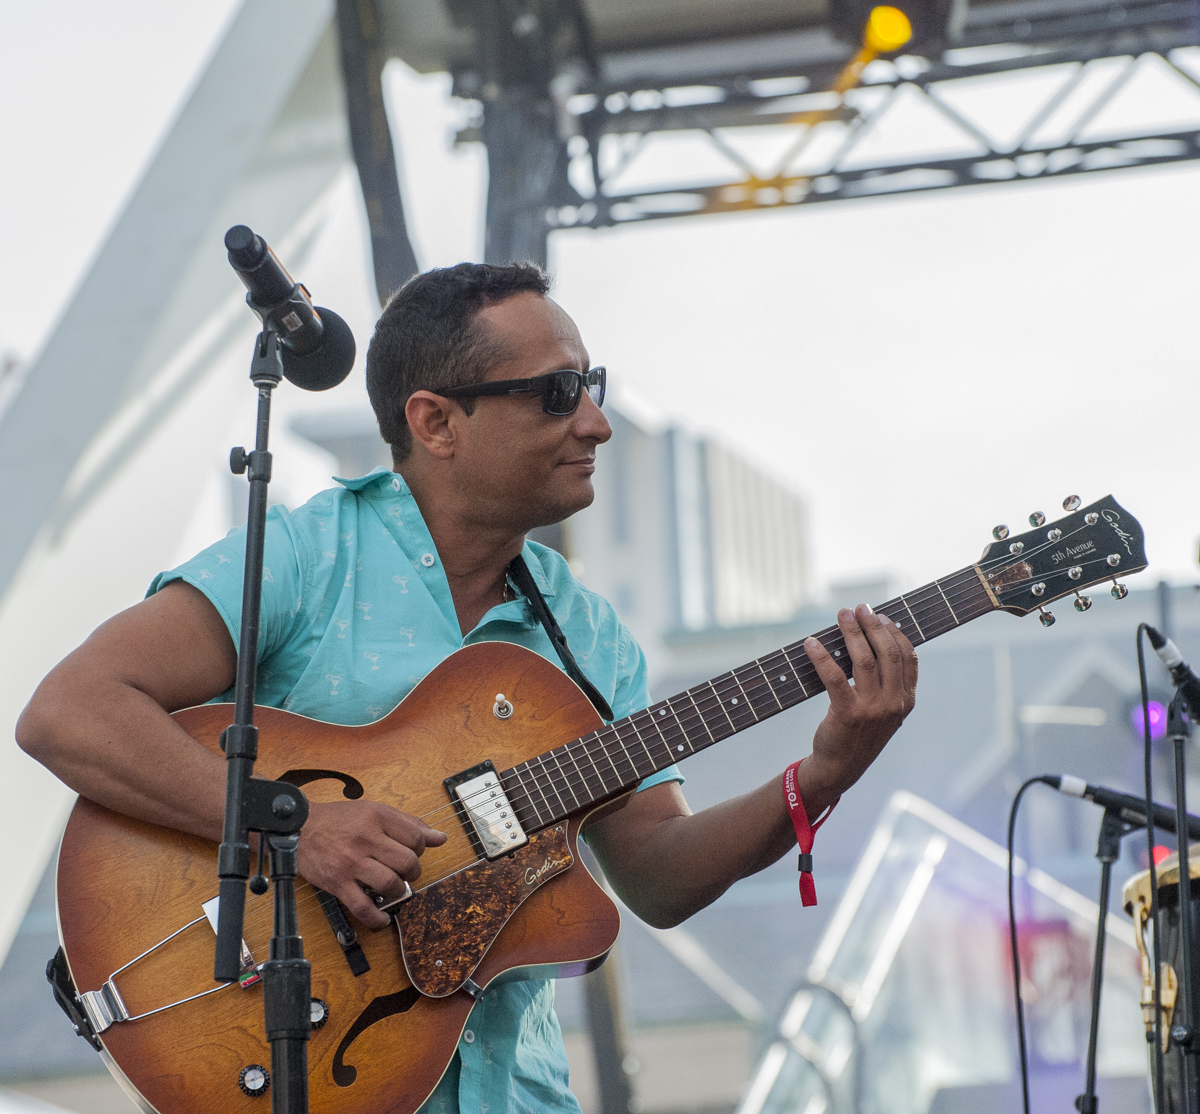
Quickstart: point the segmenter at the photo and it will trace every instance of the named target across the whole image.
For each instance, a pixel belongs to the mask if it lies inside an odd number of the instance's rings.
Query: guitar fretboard
[[[824,691],[823,685],[801,642],[793,643],[503,772],[500,776],[513,809],[526,832],[534,832],[631,788],[646,777]],[[889,618],[918,646],[995,608],[973,565],[874,608]],[[835,625],[814,634],[849,677],[853,665],[840,629]]]

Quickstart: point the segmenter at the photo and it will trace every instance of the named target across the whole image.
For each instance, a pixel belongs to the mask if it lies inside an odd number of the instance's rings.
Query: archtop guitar
[[[824,691],[799,641],[606,726],[579,689],[560,669],[531,651],[506,643],[475,644],[450,655],[385,718],[359,728],[330,725],[272,708],[258,708],[259,775],[295,783],[315,802],[366,797],[418,816],[450,834],[445,846],[426,850],[418,888],[397,907],[390,929],[355,932],[336,900],[301,881],[297,888],[299,923],[312,969],[313,1010],[309,1094],[313,1114],[412,1114],[433,1090],[450,1062],[475,1000],[503,980],[580,975],[602,963],[618,936],[619,911],[578,860],[577,838],[589,819],[630,793],[641,779]],[[58,924],[71,975],[104,1062],[142,1109],[169,1114],[217,1114],[263,1110],[270,1061],[256,961],[264,961],[271,930],[271,897],[247,897],[243,979],[214,986],[216,844],[125,817],[82,798],[75,805],[62,842],[57,875]],[[1127,594],[1116,578],[1147,566],[1140,525],[1109,496],[1085,508],[1068,499],[1068,515],[1052,525],[1032,515],[1033,530],[1012,538],[1002,526],[978,562],[878,607],[917,645],[996,610],[1054,621],[1043,605],[1074,593],[1076,610],[1091,606],[1082,589],[1111,579],[1114,597]],[[176,722],[214,752],[233,705],[205,705],[175,713]],[[851,660],[836,625],[816,635],[849,675]]]

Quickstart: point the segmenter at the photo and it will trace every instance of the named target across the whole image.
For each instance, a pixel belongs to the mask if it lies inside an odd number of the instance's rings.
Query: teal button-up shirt
[[[276,506],[269,511],[265,545],[257,701],[328,722],[360,726],[388,714],[424,676],[455,650],[478,641],[506,641],[525,646],[558,665],[557,653],[523,597],[493,607],[467,636],[462,635],[441,558],[403,477],[381,469],[321,493],[292,513]],[[580,1111],[568,1088],[568,1069],[550,981],[507,982],[485,994],[473,1009],[453,1060],[422,1111],[426,1114],[557,1114]],[[644,653],[606,600],[580,585],[559,553],[527,540],[522,554],[583,671],[609,702],[618,719],[649,705]],[[237,646],[239,640],[245,533],[241,528],[153,582],[150,593],[177,579],[192,584],[216,606]],[[643,781],[639,789],[683,777],[672,766]],[[217,699],[232,700],[232,690]]]

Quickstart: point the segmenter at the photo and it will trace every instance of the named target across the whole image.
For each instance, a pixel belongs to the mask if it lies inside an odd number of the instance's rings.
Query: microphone
[[[313,305],[308,291],[293,280],[266,242],[245,225],[235,225],[228,230],[224,239],[229,261],[248,291],[246,301],[263,323],[264,329],[273,329],[280,340],[283,373],[288,380],[306,390],[317,391],[329,389],[341,383],[352,369],[356,352],[354,337],[346,322],[331,310]]]
[[[1155,652],[1169,672],[1175,684],[1181,691],[1190,711],[1195,715],[1200,712],[1200,679],[1186,663],[1174,642],[1164,636],[1154,628],[1147,625],[1147,635]]]
[[[1146,808],[1144,799],[1122,792],[1100,786],[1094,786],[1073,775],[1045,775],[1044,781],[1066,795],[1090,800],[1104,807],[1116,810],[1122,820],[1141,826],[1146,826]],[[1176,814],[1174,809],[1155,803],[1154,808],[1154,827],[1176,833]],[[1200,817],[1188,814],[1188,840],[1200,840]]]

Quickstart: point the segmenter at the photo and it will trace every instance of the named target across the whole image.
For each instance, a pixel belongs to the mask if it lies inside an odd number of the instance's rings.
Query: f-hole
[[[332,1066],[333,1079],[339,1087],[349,1087],[356,1081],[357,1068],[344,1063],[344,1056],[353,1042],[369,1027],[389,1017],[406,1012],[413,1007],[420,998],[420,994],[413,986],[402,991],[389,995],[377,997],[366,1007],[343,1037],[337,1049]]]
[[[355,800],[362,798],[364,794],[364,788],[357,779],[343,772],[325,769],[296,769],[280,774],[278,780],[286,782],[299,788],[310,782],[327,779],[334,779],[343,782],[343,796],[348,799]]]

